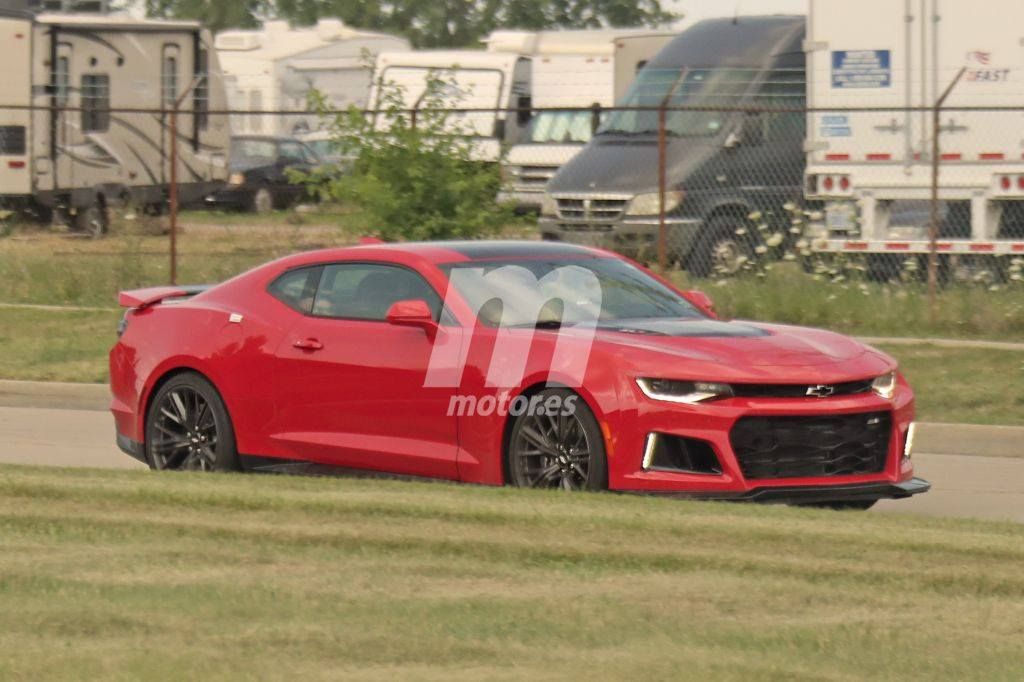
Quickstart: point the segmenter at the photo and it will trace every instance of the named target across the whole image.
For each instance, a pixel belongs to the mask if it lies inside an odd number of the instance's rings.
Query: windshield
[[[625,107],[659,107],[670,92],[669,106],[708,107],[737,107],[750,90],[759,71],[748,69],[659,69],[645,68],[639,74],[621,104]],[[689,111],[669,110],[666,115],[666,134],[678,137],[697,137],[718,135],[731,111]],[[645,135],[658,133],[658,111],[620,111],[612,113],[597,134]]]
[[[560,111],[546,110],[538,113],[532,120],[530,124],[529,139],[531,143],[587,143],[592,137],[592,121],[593,113],[589,111]]]
[[[572,325],[586,322],[614,326],[624,320],[703,318],[702,314],[678,294],[629,263],[613,258],[529,260],[459,263],[442,266],[456,290],[478,314],[480,321],[490,326]]]
[[[253,139],[234,139],[231,143],[231,160],[230,164],[232,168],[249,168],[273,164],[276,160],[276,145],[274,141]]]

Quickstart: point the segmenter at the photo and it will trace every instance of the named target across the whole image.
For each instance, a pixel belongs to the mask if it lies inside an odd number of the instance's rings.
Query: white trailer
[[[480,111],[451,114],[449,120],[455,130],[473,137],[473,155],[477,160],[495,163],[500,161],[504,146],[516,144],[529,119],[531,83],[530,82],[530,59],[514,53],[498,53],[470,50],[431,50],[399,53],[382,53],[378,55],[370,97],[370,109],[386,108],[385,95],[392,89],[401,90],[404,107],[410,110],[422,106],[422,99],[430,77],[442,78],[450,83],[452,92],[447,106],[457,109],[476,109]]]
[[[496,31],[485,40],[489,51],[506,51],[529,55],[532,59],[531,104],[537,110],[523,139],[510,150],[504,163],[506,187],[500,196],[500,200],[514,202],[519,210],[539,210],[546,185],[562,165],[572,159],[589,140],[601,117],[600,110],[611,106],[626,92],[640,68],[677,34],[641,29],[601,29],[593,30],[529,32],[513,31]],[[572,109],[589,108],[586,112]],[[570,110],[557,111],[560,106]]]
[[[806,197],[824,203],[824,221],[815,227],[814,250],[876,254],[919,254],[928,252],[934,129],[931,108],[963,69],[963,76],[952,90],[941,115],[938,195],[941,203],[939,252],[951,254],[1024,254],[1024,4],[1019,0],[988,0],[972,3],[961,0],[861,0],[855,3],[811,0],[807,25],[808,103],[813,112],[808,115]],[[964,107],[993,107],[993,111],[968,110]],[[864,111],[876,107],[890,110]]]
[[[179,95],[186,93],[177,122],[179,198],[184,202],[197,200],[223,183],[227,172],[228,125],[225,116],[214,113],[227,105],[210,34],[194,21],[140,20],[125,16],[0,11],[0,41],[4,55],[4,76],[0,88],[0,130],[0,203],[28,210],[45,219],[56,213],[80,229],[100,234],[106,227],[107,207],[121,202],[159,211],[166,202],[170,172],[170,110]]]
[[[303,112],[308,110],[307,96],[313,90],[320,91],[334,108],[342,109],[352,105],[364,109],[369,93],[374,58],[378,53],[410,50],[408,41],[397,36],[354,29],[335,19],[322,19],[315,26],[293,28],[285,21],[267,21],[260,30],[232,30],[219,33],[215,42],[225,76],[230,108],[241,111],[286,111]],[[232,116],[232,127],[235,133],[286,135],[302,134],[317,129],[315,117],[300,114],[278,115],[253,113]]]

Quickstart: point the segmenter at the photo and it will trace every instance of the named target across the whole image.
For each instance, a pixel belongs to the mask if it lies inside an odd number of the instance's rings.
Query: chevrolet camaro
[[[526,487],[596,490],[866,508],[883,498],[904,498],[928,490],[928,483],[913,476],[914,395],[891,357],[848,337],[818,329],[718,319],[707,295],[682,290],[631,261],[601,250],[552,242],[373,243],[288,256],[211,287],[165,287],[121,292],[118,300],[126,309],[110,359],[112,402],[118,446],[154,469],[298,471],[302,466]]]

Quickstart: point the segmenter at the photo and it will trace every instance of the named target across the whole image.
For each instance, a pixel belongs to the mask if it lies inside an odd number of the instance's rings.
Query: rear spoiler
[[[156,305],[168,299],[194,296],[210,289],[212,285],[194,285],[190,286],[165,286],[123,291],[118,294],[118,304],[122,307],[139,309]]]

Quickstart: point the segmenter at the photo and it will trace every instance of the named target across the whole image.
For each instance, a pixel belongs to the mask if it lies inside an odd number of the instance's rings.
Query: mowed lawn
[[[267,476],[165,474],[2,467],[0,479],[0,677],[4,679],[731,679],[980,679],[1019,679],[1024,660],[1024,525],[692,502],[612,495],[578,495],[393,481]]]
[[[896,357],[917,391],[919,418],[923,421],[985,424],[1024,425],[1024,352],[949,348],[925,345],[919,346],[894,345],[881,348]],[[121,315],[119,310],[89,311],[38,310],[0,307],[0,379],[88,382],[104,382],[108,380],[107,353],[116,340],[116,327]]]

